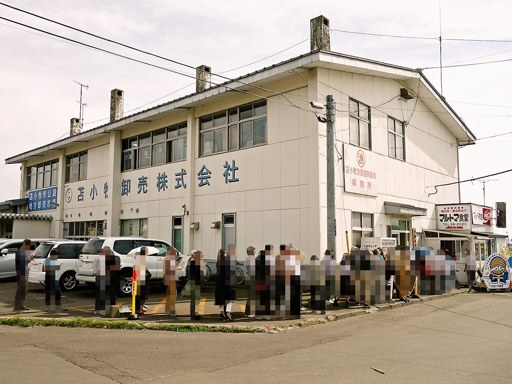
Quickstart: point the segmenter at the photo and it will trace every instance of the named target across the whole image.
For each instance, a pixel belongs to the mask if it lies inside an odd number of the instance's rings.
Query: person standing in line
[[[146,269],[146,258],[148,251],[147,246],[141,246],[139,254],[136,255],[134,273],[134,278],[136,281],[135,304],[135,310],[138,315],[142,315],[146,312],[148,308],[145,303],[148,297],[148,283],[151,276],[150,272]]]
[[[289,272],[289,299],[287,295],[287,301],[289,300],[289,305],[286,306],[289,308],[289,313],[286,314],[288,318],[300,319],[302,306],[302,294],[301,273],[304,260],[304,255],[299,249],[291,248],[289,252],[289,260],[288,264]]]
[[[186,274],[188,278],[187,284],[188,286],[188,290],[190,293],[190,316],[191,320],[200,320],[201,316],[196,312],[197,304],[200,299],[201,291],[201,285],[202,273],[203,273],[201,261],[202,257],[202,252],[198,250],[193,250],[191,253],[191,257],[186,268]]]
[[[217,254],[216,269],[217,270],[215,284],[215,303],[219,308],[220,318],[224,320],[228,320],[227,313],[226,305],[227,299],[227,290],[226,285],[228,265],[228,257],[227,253],[225,249],[220,249]]]
[[[172,247],[168,249],[168,250],[166,255],[164,259],[164,283],[166,286],[166,292],[165,311],[166,315],[172,317],[176,317],[176,310],[177,288],[177,270],[182,268],[178,266],[177,257],[177,251]]]
[[[45,272],[45,303],[47,307],[47,312],[56,312],[61,310],[61,292],[59,283],[56,277],[56,271],[60,270],[60,266],[61,264],[58,259],[58,255],[59,253],[58,249],[52,249],[48,257],[43,261],[42,271]]]
[[[96,293],[94,314],[105,316],[106,312],[106,266],[104,248],[101,248],[98,255],[95,258],[93,262],[93,268],[92,272],[95,277],[96,289]]]
[[[287,288],[289,288],[289,274],[287,274],[287,264],[289,261],[289,248],[286,244],[281,244],[279,254],[276,255],[275,260],[275,274],[274,278],[275,284],[275,315],[278,317],[286,317],[287,304],[286,299]]]
[[[115,255],[111,248],[107,246],[103,247],[103,252],[105,259],[106,280],[105,287],[106,289],[105,298],[109,297],[109,304],[106,310],[107,313],[112,314],[112,307],[116,305],[117,293],[120,287],[120,260],[119,256]]]
[[[255,260],[255,267],[254,271],[255,283],[255,292],[256,300],[255,313],[257,317],[265,315],[265,311],[268,293],[267,292],[265,282],[265,273],[266,255],[265,250],[260,250]]]
[[[245,310],[245,315],[250,318],[255,317],[256,305],[256,292],[255,269],[255,259],[256,261],[255,247],[249,246],[246,251],[247,255],[245,262],[245,283],[247,287],[247,298]]]
[[[275,296],[276,298],[275,286],[276,266],[275,257],[273,253],[274,249],[273,245],[267,244],[265,247],[265,286],[266,290],[265,311],[266,318],[269,319],[275,314]]]
[[[31,250],[31,239],[25,239],[15,255],[15,265],[16,271],[17,287],[14,300],[14,306],[13,310],[16,311],[30,310],[24,304],[26,298],[26,294],[28,282],[28,265],[31,260],[35,257]]]
[[[326,305],[325,300],[325,271],[321,264],[319,259],[316,255],[312,255],[310,261],[309,265],[307,267],[308,272],[307,277],[306,285],[309,285],[310,289],[310,306],[313,311],[319,311],[323,314],[325,314]]]

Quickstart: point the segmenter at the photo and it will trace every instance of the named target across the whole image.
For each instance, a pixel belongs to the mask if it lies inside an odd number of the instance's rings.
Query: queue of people
[[[276,255],[272,244],[257,252],[253,246],[247,247],[245,263],[247,297],[244,315],[249,318],[300,318],[302,306],[302,291],[310,291],[309,306],[311,310],[325,313],[327,303],[336,304],[341,291],[349,291],[349,287],[342,286],[348,280],[343,278],[343,266],[338,263],[332,250],[327,249],[321,259],[314,254],[307,260],[302,252],[287,245],[281,244]],[[113,315],[112,310],[116,307],[117,295],[120,284],[120,258],[106,245],[100,251],[93,264],[93,273],[96,277],[95,314],[105,316]],[[236,298],[236,266],[235,246],[230,246],[228,250],[220,249],[217,255],[215,289],[215,303],[218,307],[220,320],[234,321],[232,308]],[[187,282],[182,294],[190,298],[190,318],[195,321],[201,318],[198,307],[201,297],[201,285],[205,271],[202,251],[193,250],[186,268]],[[133,286],[133,312],[141,316],[147,311],[148,281],[151,276],[146,266],[147,247],[142,247],[136,252],[132,278]],[[166,286],[165,307],[165,314],[170,317],[176,317],[176,302],[178,295],[178,272],[181,267],[175,249],[170,248],[164,260],[164,282]],[[45,274],[45,301],[48,312],[61,311],[61,294],[55,271],[59,271],[58,252],[53,249],[42,267]],[[31,241],[27,239],[23,247],[17,252],[16,265],[18,272],[18,283],[14,310],[26,310],[24,303],[28,263],[32,256],[29,247]],[[376,249],[373,254],[385,259],[382,249]]]

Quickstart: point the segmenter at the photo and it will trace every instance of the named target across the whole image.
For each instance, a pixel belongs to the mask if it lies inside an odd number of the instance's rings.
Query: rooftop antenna
[[[486,194],[485,196],[486,190],[486,183],[490,182],[499,181],[498,179],[484,179],[482,180],[477,180],[477,182],[482,183],[483,187],[483,203],[484,207],[486,203]]]
[[[82,130],[83,126],[83,111],[85,106],[87,106],[87,104],[82,102],[83,96],[83,88],[87,89],[90,87],[77,81],[73,80],[76,83],[80,86],[80,97],[79,101],[77,101],[80,105],[79,118],[80,130]]]

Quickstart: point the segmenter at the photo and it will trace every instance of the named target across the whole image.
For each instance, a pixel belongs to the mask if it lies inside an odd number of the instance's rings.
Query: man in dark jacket
[[[22,244],[22,245],[16,253],[15,257],[15,261],[17,284],[17,288],[14,301],[14,311],[19,311],[28,310],[29,308],[25,307],[24,304],[26,296],[26,292],[28,283],[28,265],[34,256],[31,250],[31,239],[25,239]]]

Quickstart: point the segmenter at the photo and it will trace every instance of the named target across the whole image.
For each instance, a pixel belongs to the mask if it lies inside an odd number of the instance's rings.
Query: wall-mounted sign
[[[56,209],[58,205],[57,200],[58,187],[54,186],[56,187],[52,187],[31,191],[29,192],[28,197],[28,212]]]
[[[345,191],[355,193],[373,196],[377,196],[377,186],[378,180],[377,176],[376,157],[374,153],[352,145],[344,144],[344,185]]]
[[[487,207],[478,205],[472,205],[472,223],[476,225],[483,225],[492,226],[493,210],[491,207]]]
[[[383,248],[393,248],[397,246],[397,238],[379,237],[361,237],[361,248],[368,249],[366,250],[372,251],[378,247]]]
[[[449,205],[437,205],[436,207],[437,225],[439,230],[471,230],[471,223],[470,219],[471,215],[471,209],[470,204],[451,204]]]

